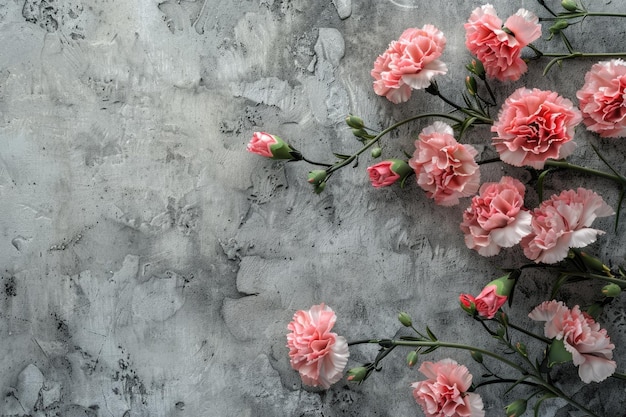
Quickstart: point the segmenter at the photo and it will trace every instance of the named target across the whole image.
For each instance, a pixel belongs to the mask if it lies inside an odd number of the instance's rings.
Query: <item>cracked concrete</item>
[[[461,26],[479,2],[440,1],[436,6],[415,0],[387,0],[318,2],[270,0],[226,2],[196,0],[133,2],[118,0],[16,0],[0,6],[0,143],[0,262],[0,348],[0,416],[128,417],[223,416],[405,416],[421,414],[407,387],[420,376],[404,366],[404,354],[397,354],[362,386],[341,381],[326,392],[304,387],[288,362],[285,333],[293,312],[324,301],[339,314],[335,330],[350,339],[395,335],[398,310],[406,310],[444,340],[483,342],[456,305],[459,292],[476,292],[502,268],[525,263],[521,251],[514,249],[494,258],[483,258],[465,248],[458,226],[466,201],[453,208],[436,207],[413,182],[405,188],[372,189],[364,171],[369,159],[334,175],[323,194],[313,194],[306,178],[310,165],[266,160],[244,151],[253,131],[267,131],[285,138],[312,160],[328,160],[332,152],[351,153],[360,146],[342,120],[351,112],[376,129],[416,113],[448,110],[445,105],[420,91],[399,107],[372,93],[370,70],[377,55],[406,28],[434,23],[449,40],[443,58],[450,70],[439,83],[449,96],[459,98],[468,59]],[[572,100],[591,61],[570,62],[542,77],[543,60],[517,83],[496,85],[500,101],[520,85],[555,89]],[[622,382],[612,380],[602,386],[574,383],[565,387],[604,417],[623,414]],[[590,18],[570,33],[582,50],[619,49],[626,28]],[[604,169],[587,142],[595,143],[618,169],[624,170],[624,149],[619,141],[601,140],[581,131],[573,161]],[[614,265],[625,265],[624,222],[613,232],[611,218],[594,223],[606,232],[589,250]],[[536,271],[520,285],[512,314],[524,321],[529,308],[545,298],[553,277]],[[593,188],[615,207],[619,195],[613,184],[566,173],[554,173],[546,184],[549,192],[582,185]],[[617,363],[625,364],[626,317],[618,306],[606,310],[602,322],[615,342]],[[384,155],[410,153],[423,122],[401,128],[384,143]],[[482,392],[488,416],[496,416],[515,396],[498,389]],[[531,183],[530,173],[510,167],[484,166],[483,181],[496,180],[505,173]],[[537,2],[493,0],[501,17],[524,7],[542,14]],[[564,290],[573,305],[593,301],[597,288],[582,285]],[[477,129],[465,137],[485,158],[490,157],[489,131]],[[577,415],[561,401],[544,404],[542,416]],[[374,346],[352,349],[350,367],[373,359]],[[479,376],[481,370],[461,353],[436,351],[430,359],[452,356]],[[590,10],[625,10],[626,0],[588,3]],[[563,367],[557,377],[575,381],[575,369]],[[528,204],[539,202],[531,190]]]

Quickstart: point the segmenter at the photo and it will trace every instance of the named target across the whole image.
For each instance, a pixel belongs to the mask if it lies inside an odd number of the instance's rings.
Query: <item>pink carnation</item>
[[[408,164],[415,170],[418,185],[426,191],[429,198],[433,198],[436,204],[447,206],[458,204],[460,197],[468,197],[472,195],[478,190],[480,183],[480,170],[474,159],[478,152],[470,145],[459,144],[453,136],[453,129],[445,123],[438,121],[423,129],[415,143],[416,149]]]
[[[383,161],[367,168],[367,171],[370,177],[370,181],[375,188],[385,187],[391,185],[397,181],[401,177],[391,170],[392,161]]]
[[[598,133],[602,137],[626,137],[626,62],[620,59],[614,59],[610,61],[600,62],[592,66],[591,70],[585,75],[585,84],[577,93],[583,117],[583,121],[588,130]]]
[[[541,36],[541,26],[537,17],[532,13],[524,9],[519,9],[516,14],[509,17],[503,25],[501,20],[497,15],[493,6],[488,4],[475,9],[472,13],[468,21],[464,26],[466,31],[466,46],[472,54],[476,56],[483,64],[488,76],[503,81],[516,81],[527,71],[527,65],[521,57],[521,52],[523,48]]]
[[[446,39],[441,31],[432,25],[425,25],[422,29],[412,28],[406,29],[397,41],[392,41],[386,51],[376,59],[371,75],[375,80],[373,85],[376,94],[383,96],[394,103],[406,102],[410,97],[412,88],[419,89],[428,87],[432,78],[436,75],[445,74],[447,70],[446,64],[439,60],[446,43]]]
[[[315,387],[320,386],[326,389],[342,378],[343,372],[348,360],[349,354],[348,344],[344,337],[340,336],[330,331],[336,320],[336,316],[332,309],[322,303],[311,307],[308,311],[300,310],[295,313],[292,321],[287,328],[292,331],[287,336],[287,346],[290,350],[289,354],[291,366],[298,371],[304,384]]]
[[[270,158],[274,156],[270,147],[271,146],[279,143],[279,139],[272,135],[264,132],[254,132],[251,140],[247,146],[247,150],[252,153],[258,154],[258,155]]]
[[[566,190],[557,195],[553,195],[549,200],[542,202],[540,206],[533,211],[531,224],[532,232],[520,241],[526,257],[536,262],[553,263],[558,262],[566,257],[570,248],[581,248],[593,243],[598,235],[605,232],[589,227],[597,217],[604,217],[614,214],[613,209],[605,203],[603,199],[593,191],[581,188],[577,190]]]
[[[524,207],[525,187],[520,181],[511,177],[503,176],[499,183],[485,183],[480,188],[479,195],[473,197],[470,207],[463,213],[463,221],[460,226],[465,235],[465,242],[468,248],[476,250],[483,256],[492,256],[498,254],[502,247],[510,247],[520,242],[522,238],[531,232],[531,215]]]
[[[472,377],[467,368],[451,359],[444,359],[437,362],[423,362],[418,370],[429,379],[411,384],[413,395],[416,401],[422,408],[426,417],[484,417],[484,413],[482,399],[479,394],[466,392],[471,387]]]
[[[573,105],[571,101],[560,96],[555,92],[536,89],[519,88],[509,97],[505,101],[491,130],[497,133],[497,137],[493,137],[493,143],[500,156],[501,160],[515,166],[530,166],[537,169],[543,168],[545,161],[550,158],[559,159],[569,156],[575,150],[575,144],[572,140],[575,127],[583,119],[580,113]]]
[[[565,349],[571,354],[574,365],[579,366],[579,375],[582,381],[586,383],[602,381],[614,373],[616,369],[616,364],[612,359],[614,346],[611,342],[606,330],[600,328],[599,324],[576,306],[571,310],[562,303],[554,300],[544,302],[534,309],[529,315],[532,320],[545,322],[544,333],[546,337],[563,341]]]

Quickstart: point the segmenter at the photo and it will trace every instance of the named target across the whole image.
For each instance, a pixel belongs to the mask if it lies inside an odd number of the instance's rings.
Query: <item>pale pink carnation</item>
[[[425,25],[422,29],[414,28],[406,29],[397,41],[392,41],[386,51],[376,59],[371,75],[375,80],[373,85],[376,94],[383,96],[394,103],[406,102],[410,97],[412,89],[422,89],[428,87],[434,75],[444,75],[447,71],[446,65],[438,59],[441,55],[446,43],[443,33],[433,25]]]
[[[413,395],[416,401],[422,408],[426,417],[484,417],[484,413],[482,399],[479,394],[466,392],[471,386],[472,376],[466,367],[449,358],[434,362],[423,362],[418,370],[429,379],[411,384]]]
[[[504,81],[516,81],[527,71],[527,65],[521,57],[521,52],[523,48],[541,36],[541,26],[537,16],[525,9],[519,9],[516,14],[509,17],[503,25],[502,20],[498,17],[494,8],[490,3],[474,9],[468,21],[464,26],[466,31],[466,48],[482,62],[488,77]],[[506,28],[512,33],[507,33]]]
[[[576,93],[583,116],[583,121],[588,130],[598,133],[602,137],[626,137],[626,62],[621,59],[615,59],[608,61],[600,62],[592,66],[591,70],[585,75],[585,85]]]
[[[532,232],[521,241],[525,256],[538,263],[555,263],[560,261],[568,255],[569,248],[581,248],[595,242],[597,236],[605,232],[589,227],[597,217],[605,217],[614,214],[613,209],[605,203],[603,199],[593,191],[582,188],[575,190],[567,190],[552,196],[532,212]]]
[[[499,112],[498,119],[491,128],[491,132],[496,132],[498,136],[493,138],[493,143],[502,161],[515,166],[529,166],[540,170],[548,158],[561,159],[570,155],[575,150],[575,144],[572,140],[575,128],[582,119],[580,112],[573,105],[571,101],[560,96],[555,92],[536,89],[527,89],[522,87],[516,90],[505,102]]]
[[[336,316],[332,309],[322,303],[311,307],[309,311],[299,310],[294,314],[293,321],[289,323],[288,328],[292,332],[287,335],[287,347],[290,349],[289,353],[291,366],[298,371],[304,384],[315,387],[319,386],[326,389],[341,379],[349,356],[348,344],[345,338],[330,331],[336,320]]]
[[[478,190],[480,183],[480,173],[478,165],[474,159],[478,153],[471,145],[458,144],[453,135],[453,129],[445,123],[438,121],[423,129],[415,143],[416,149],[413,156],[409,161],[409,166],[415,170],[418,185],[427,192],[427,196],[434,199],[436,204],[447,206],[459,204],[459,198],[472,196]]]
[[[532,320],[545,322],[544,331],[545,336],[552,339],[562,340],[567,351],[572,354],[573,364],[579,367],[579,375],[582,381],[586,383],[602,381],[613,374],[616,369],[616,363],[612,359],[614,346],[611,342],[606,330],[601,328],[595,320],[585,313],[580,311],[579,305],[571,310],[561,302],[553,300],[544,302],[535,308],[529,315]]]
[[[531,232],[531,213],[524,208],[525,187],[520,181],[512,177],[504,176],[499,183],[485,183],[480,188],[479,195],[472,198],[471,204],[463,214],[463,221],[460,226],[465,235],[465,243],[468,248],[476,250],[483,256],[492,256],[498,254],[501,248],[511,247],[520,242],[522,238]]]

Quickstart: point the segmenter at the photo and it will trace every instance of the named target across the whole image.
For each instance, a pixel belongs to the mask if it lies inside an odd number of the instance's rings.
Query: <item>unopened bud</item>
[[[468,294],[461,294],[459,297],[460,305],[462,309],[470,315],[473,316],[476,314],[476,310],[475,299],[472,295]]]
[[[477,84],[475,78],[472,76],[467,76],[465,82],[466,88],[468,92],[470,95],[475,96],[477,92]]]
[[[405,312],[401,312],[400,314],[399,312],[398,318],[401,324],[406,327],[411,327],[412,325],[412,320],[410,316]]]
[[[370,137],[370,136],[365,129],[361,128],[352,128],[352,131],[353,135],[357,137],[362,139],[366,139]]]
[[[599,272],[612,277],[613,275],[609,267],[604,264],[600,259],[589,254],[583,251],[576,249],[570,249],[577,255],[578,255],[585,265],[588,268],[593,271]]]
[[[360,382],[364,380],[367,376],[368,374],[368,369],[365,367],[354,367],[356,368],[352,368],[347,371],[347,375],[348,375],[346,379],[349,381],[356,382]]]
[[[474,59],[471,63],[466,66],[467,69],[473,74],[474,74],[484,81],[485,78],[485,70],[483,65],[481,61],[479,60]]]
[[[354,129],[363,129],[364,127],[364,123],[362,119],[360,117],[352,115],[350,115],[346,118],[346,122],[348,126]]]
[[[621,291],[621,287],[618,285],[614,283],[610,283],[602,288],[602,292],[605,296],[610,297],[616,297],[620,295]]]
[[[470,351],[470,354],[473,360],[474,360],[478,363],[482,364],[483,362],[483,357],[482,353],[475,351]]]
[[[318,194],[322,193],[324,191],[326,184],[325,180],[324,182],[321,183],[317,185],[315,185],[314,190],[315,193]]]
[[[379,147],[374,147],[371,151],[371,156],[372,158],[376,158],[380,157],[382,153],[382,149]]]
[[[308,177],[307,181],[311,184],[318,186],[326,180],[327,176],[327,172],[324,170],[313,170],[308,173]]]
[[[550,33],[555,34],[557,34],[561,32],[561,31],[569,26],[569,24],[566,19],[561,19],[556,21],[554,25],[549,28]]]
[[[513,402],[505,407],[505,412],[507,417],[518,417],[522,415],[526,411],[527,405],[527,401],[523,399],[518,399]]]
[[[408,353],[407,358],[407,363],[409,367],[413,367],[417,362],[418,360],[418,354],[416,351],[412,351]]]
[[[525,344],[521,342],[518,342],[516,345],[516,350],[521,354],[524,356],[527,356],[527,349]]]
[[[578,10],[578,6],[575,1],[571,0],[562,0],[561,3],[562,7],[567,10],[571,12],[574,12]]]

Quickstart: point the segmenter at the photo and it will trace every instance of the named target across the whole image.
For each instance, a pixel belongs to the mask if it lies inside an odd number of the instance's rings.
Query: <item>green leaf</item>
[[[512,389],[523,382],[527,379],[531,377],[531,375],[524,375],[517,380],[506,390],[504,394],[508,394]]]
[[[463,135],[472,125],[477,119],[477,117],[469,117],[465,119],[460,128],[459,135],[459,137]]]
[[[538,176],[537,187],[537,191],[540,203],[542,200],[543,202],[543,188],[544,180],[547,174],[553,170],[551,169],[547,169],[543,171],[542,171],[540,175]]]
[[[556,298],[556,295],[562,286],[569,280],[570,276],[566,273],[562,273],[556,281],[553,287],[551,294],[550,299],[552,299]]]
[[[434,351],[440,347],[438,346],[432,346],[430,347],[426,350],[420,353],[425,354],[430,353]]]
[[[625,191],[626,191],[623,187],[620,192],[619,201],[616,212],[616,216],[615,220],[614,231],[617,232],[619,223],[620,214],[623,201],[625,196]]]
[[[345,160],[351,157],[351,155],[347,155],[338,153],[333,153],[334,156],[342,160]]]
[[[548,354],[549,366],[552,367],[553,365],[572,361],[572,354],[565,349],[564,343],[562,339],[554,339],[550,345]]]
[[[432,341],[436,341],[438,340],[436,336],[434,334],[430,329],[427,325],[426,330],[429,337]]]

